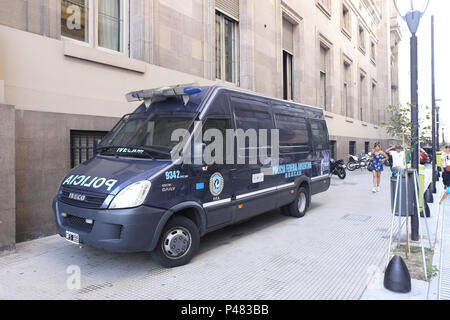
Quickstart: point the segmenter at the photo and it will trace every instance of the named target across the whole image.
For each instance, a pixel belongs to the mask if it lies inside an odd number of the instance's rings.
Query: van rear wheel
[[[170,268],[181,266],[189,263],[198,251],[200,239],[199,230],[195,223],[191,220],[182,216],[173,216],[167,223],[162,233],[156,249],[152,253],[152,257],[158,261],[162,266]]]
[[[302,187],[300,187],[295,201],[289,205],[285,206],[281,210],[284,215],[287,215],[298,218],[304,217],[307,211],[309,202],[309,194],[306,188]]]

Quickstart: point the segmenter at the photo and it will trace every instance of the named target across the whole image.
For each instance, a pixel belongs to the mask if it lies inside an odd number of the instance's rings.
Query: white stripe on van
[[[203,206],[205,208],[207,208],[220,205],[224,204],[229,203],[231,202],[231,198],[226,199],[217,201],[210,202],[208,203],[204,203]]]
[[[237,200],[243,199],[249,197],[263,193],[276,191],[295,186],[295,183],[290,183],[283,185],[274,187],[261,190],[245,194],[237,196],[236,199]],[[220,200],[203,204],[203,207],[206,208],[217,206],[229,203],[231,202],[231,198],[227,198],[229,199]]]
[[[312,181],[315,181],[325,179],[331,177],[329,176],[331,175],[328,174],[324,175],[316,177],[311,178]]]
[[[282,185],[274,187],[261,190],[245,194],[237,196],[236,199],[238,200],[256,195],[257,195],[268,192],[276,191],[291,187],[295,186],[295,183],[290,183],[288,184]]]

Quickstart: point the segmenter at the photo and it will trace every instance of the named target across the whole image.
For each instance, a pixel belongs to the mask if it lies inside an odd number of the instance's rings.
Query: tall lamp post
[[[436,146],[436,106],[435,83],[435,62],[434,57],[435,53],[434,38],[434,14],[431,18],[431,57],[432,79],[432,118],[431,116],[432,122],[432,178],[431,191],[434,195],[436,193],[437,169],[436,164],[437,166],[436,151],[437,153]]]
[[[398,14],[403,20],[405,20],[411,33],[410,45],[411,65],[411,116],[412,128],[411,133],[412,139],[411,152],[412,168],[419,170],[419,145],[418,138],[419,140],[418,94],[418,46],[416,34],[420,23],[420,20],[428,7],[430,0],[426,0],[426,5],[424,2],[425,0],[410,0],[408,5],[407,0],[393,0]],[[418,218],[417,214],[412,216],[411,221],[411,238],[414,242],[419,240],[418,229]],[[410,4],[410,8],[408,12],[404,14],[401,13],[399,6],[403,9]],[[423,11],[414,8],[418,6],[419,1],[423,6]]]
[[[439,116],[440,106],[438,105],[436,105],[436,150],[440,150],[440,134],[439,130],[440,128],[440,121]],[[436,102],[438,102],[442,101],[442,99],[436,99]]]

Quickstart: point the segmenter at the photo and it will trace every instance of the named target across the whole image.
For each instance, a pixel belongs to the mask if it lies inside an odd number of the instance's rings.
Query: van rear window
[[[313,142],[314,148],[316,151],[327,150],[329,149],[329,144],[327,130],[326,125],[324,121],[312,120],[310,120],[312,134],[313,138]]]

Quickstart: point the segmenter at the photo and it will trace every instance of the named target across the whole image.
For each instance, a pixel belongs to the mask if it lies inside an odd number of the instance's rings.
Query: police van
[[[175,267],[188,263],[199,249],[200,237],[212,231],[247,220],[270,210],[281,208],[281,214],[298,218],[303,217],[310,205],[312,196],[328,190],[330,185],[328,132],[322,109],[268,97],[240,90],[218,86],[200,87],[189,85],[174,86],[133,92],[127,95],[128,101],[143,101],[133,113],[124,116],[96,147],[96,155],[72,170],[63,180],[53,204],[58,233],[70,242],[116,252],[152,252],[152,256],[164,267]],[[204,154],[212,156],[214,161],[205,161]],[[256,137],[257,143],[251,143]]]

